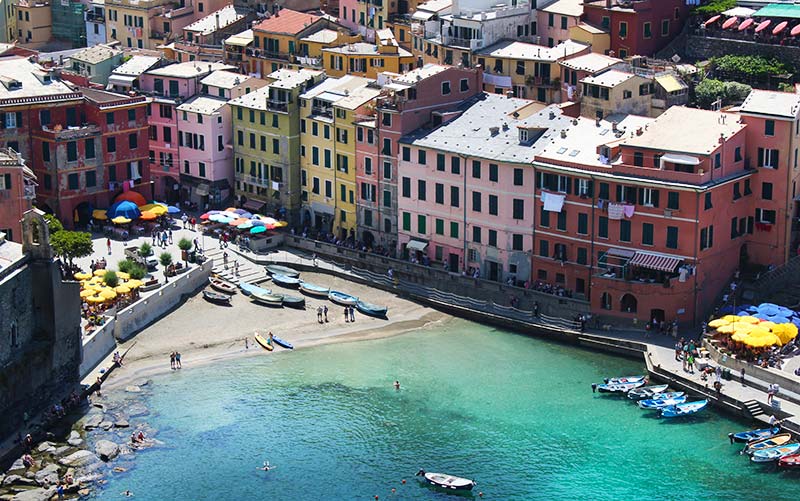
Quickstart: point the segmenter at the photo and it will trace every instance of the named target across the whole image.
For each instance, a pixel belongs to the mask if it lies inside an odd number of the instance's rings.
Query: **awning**
[[[630,258],[635,255],[635,251],[626,249],[616,248],[610,248],[606,253],[607,256],[616,257],[626,258]]]
[[[492,85],[496,87],[509,88],[509,90],[512,86],[512,81],[510,76],[496,75],[490,73],[484,72],[484,83]]]
[[[426,248],[428,245],[428,243],[417,240],[410,240],[406,245],[407,249],[423,252]]]
[[[637,266],[654,270],[673,273],[682,260],[682,258],[656,253],[637,251],[632,259],[628,263],[629,266]]]
[[[111,74],[108,79],[108,84],[113,85],[128,87],[132,86],[137,77],[136,76],[118,75]]]
[[[417,9],[412,16],[412,20],[417,20],[426,21],[428,20],[436,14],[433,12],[429,12],[418,10]]]
[[[689,88],[680,81],[673,75],[667,74],[655,78],[656,82],[668,93],[677,92]]]
[[[195,194],[199,196],[207,196],[209,193],[209,185],[205,183],[202,183],[197,185],[197,186],[194,190]]]
[[[784,18],[800,18],[800,5],[792,4],[770,4],[758,10],[754,15],[757,17]]]
[[[661,161],[665,161],[682,165],[687,165],[694,166],[700,164],[700,160],[694,156],[679,154],[672,153],[668,153],[661,156]]]
[[[253,212],[257,212],[267,203],[262,201],[254,199],[247,199],[243,205],[243,208]]]

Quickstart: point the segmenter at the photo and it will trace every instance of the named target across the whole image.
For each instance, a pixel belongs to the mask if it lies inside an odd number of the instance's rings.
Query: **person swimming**
[[[269,461],[264,461],[263,465],[264,466],[256,468],[258,469],[266,472],[276,468],[276,466],[274,465],[270,465]]]
[[[398,380],[395,380],[394,384],[394,388],[397,390],[400,390],[400,384]]]

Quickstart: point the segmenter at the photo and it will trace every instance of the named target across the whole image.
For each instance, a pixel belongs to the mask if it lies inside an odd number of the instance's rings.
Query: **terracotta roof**
[[[253,29],[257,31],[261,31],[273,33],[296,34],[319,19],[320,17],[312,14],[299,12],[288,9],[281,9],[278,14],[275,14],[256,25]]]

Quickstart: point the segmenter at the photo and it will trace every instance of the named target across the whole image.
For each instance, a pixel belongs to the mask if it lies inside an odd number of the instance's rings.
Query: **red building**
[[[5,238],[20,243],[22,242],[22,233],[21,220],[24,213],[32,208],[32,202],[35,197],[35,177],[33,173],[25,164],[21,156],[12,149],[5,148],[0,150],[0,233],[5,234]]]
[[[686,0],[586,0],[583,5],[585,22],[607,31],[610,36],[610,49],[616,57],[624,58],[636,55],[650,56],[662,49],[680,33],[688,17],[689,10]]]

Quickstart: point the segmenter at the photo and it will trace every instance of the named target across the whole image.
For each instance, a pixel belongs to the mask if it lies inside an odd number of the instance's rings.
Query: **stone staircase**
[[[235,252],[228,250],[228,266],[225,270],[223,255],[224,249],[213,248],[206,251],[205,255],[207,259],[213,259],[214,265],[211,272],[233,283],[237,283],[242,280],[252,283],[260,282],[268,277],[266,270],[264,267],[240,256]],[[234,263],[239,262],[239,271],[238,275],[234,276]]]
[[[755,400],[748,400],[743,403],[748,412],[752,417],[756,417],[764,414],[760,404]]]

